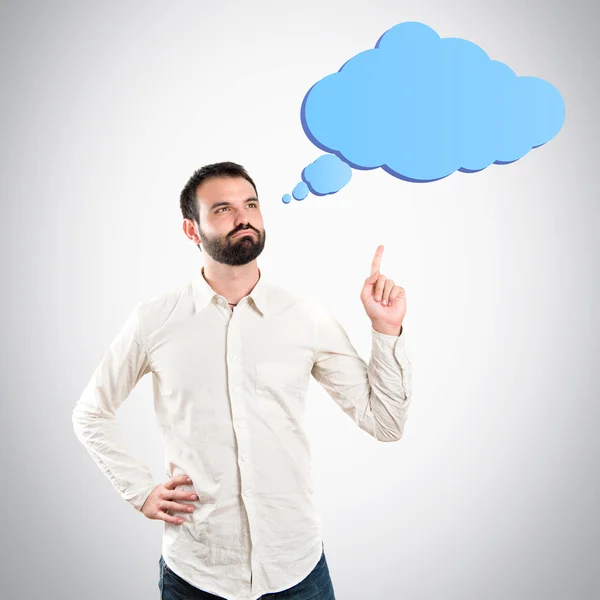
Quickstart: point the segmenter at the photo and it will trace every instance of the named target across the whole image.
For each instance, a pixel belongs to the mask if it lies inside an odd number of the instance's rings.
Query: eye
[[[229,207],[222,207],[218,209],[217,208],[216,213],[218,213],[222,210],[227,209],[229,209]],[[247,204],[250,205],[251,205],[255,207],[255,208],[258,206],[256,202],[251,202]]]

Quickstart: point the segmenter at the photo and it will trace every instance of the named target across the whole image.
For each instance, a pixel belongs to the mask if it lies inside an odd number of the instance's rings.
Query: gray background
[[[355,426],[313,380],[308,398],[318,500],[323,521],[326,552],[338,599],[486,600],[589,599],[600,597],[598,426],[599,305],[598,124],[598,16],[592,2],[522,1],[319,2],[3,2],[0,17],[3,290],[3,498],[2,599],[156,599],[162,523],[135,513],[118,495],[73,434],[71,413],[92,372],[137,301],[182,286],[202,264],[199,250],[183,235],[178,193],[195,168],[221,159],[243,163],[257,182],[269,239],[258,266],[276,283],[323,300],[343,323],[361,356],[370,357],[370,325],[358,297],[378,243],[385,245],[381,271],[407,290],[406,346],[414,366],[413,403],[402,441],[379,444]],[[300,180],[301,170],[322,153],[304,136],[299,119],[300,102],[311,85],[361,50],[370,49],[385,30],[408,19],[425,22],[441,36],[466,38],[520,74],[546,78],[564,95],[567,120],[557,137],[516,163],[420,185],[403,182],[380,171],[355,172],[352,182],[336,195],[283,205],[280,198]],[[140,382],[117,415],[133,452],[146,459],[158,482],[165,481],[163,448],[152,408],[150,376]]]

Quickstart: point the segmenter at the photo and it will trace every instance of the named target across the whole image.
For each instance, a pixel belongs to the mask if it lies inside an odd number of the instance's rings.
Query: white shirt
[[[138,511],[156,484],[147,465],[126,451],[115,420],[116,411],[143,375],[152,373],[154,407],[165,444],[165,467],[169,478],[186,473],[193,483],[176,488],[198,493],[198,501],[181,500],[197,507],[191,514],[175,511],[168,513],[184,518],[183,525],[164,523],[162,556],[172,571],[195,587],[230,600],[254,600],[265,594],[288,589],[303,580],[318,563],[322,553],[321,522],[314,503],[309,442],[303,425],[305,398],[311,374],[356,425],[381,442],[401,439],[411,396],[411,364],[406,354],[403,329],[399,337],[380,333],[371,328],[372,352],[368,365],[357,353],[342,326],[320,303],[296,296],[261,278],[232,311],[224,297],[216,293],[203,277],[203,268],[183,287],[138,303],[100,362],[73,411],[75,434],[125,501]]]

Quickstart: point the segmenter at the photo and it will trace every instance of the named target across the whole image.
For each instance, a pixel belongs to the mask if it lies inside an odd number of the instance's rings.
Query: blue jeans
[[[262,595],[259,600],[335,600],[334,591],[323,548],[322,555],[318,563],[305,579],[292,587],[282,591]],[[161,592],[161,600],[223,600],[223,598],[201,590],[193,586],[169,569],[161,555],[159,562],[160,574],[158,585]]]

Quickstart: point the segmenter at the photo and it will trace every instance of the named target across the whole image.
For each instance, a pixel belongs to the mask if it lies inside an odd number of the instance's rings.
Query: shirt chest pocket
[[[280,361],[263,361],[256,364],[255,388],[258,407],[262,413],[283,418],[289,418],[296,417],[303,401],[306,388],[306,378],[300,367],[292,363]]]

